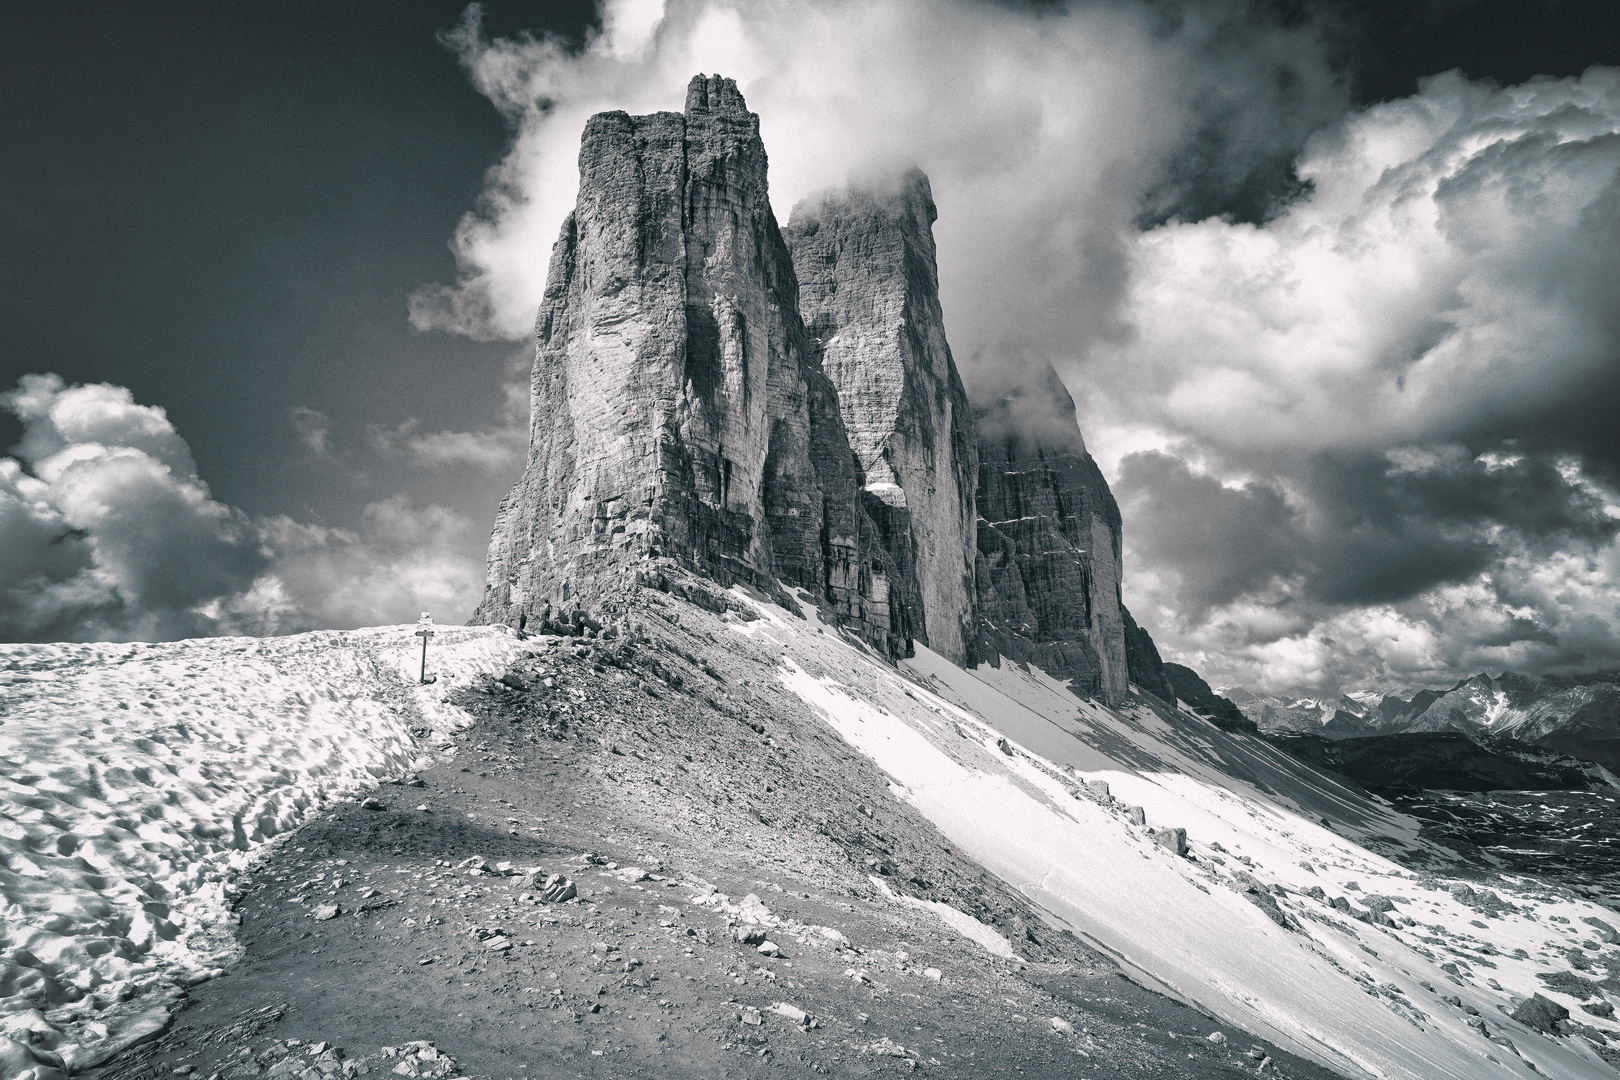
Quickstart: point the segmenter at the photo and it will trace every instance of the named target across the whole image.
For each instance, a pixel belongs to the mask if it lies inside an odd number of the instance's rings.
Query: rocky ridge
[[[1238,706],[1268,733],[1299,732],[1339,740],[1412,733],[1459,733],[1474,739],[1509,740],[1602,765],[1612,770],[1620,769],[1620,673],[1600,672],[1583,675],[1533,677],[1505,671],[1495,678],[1483,673],[1461,681],[1445,690],[1423,689],[1407,699],[1390,693],[1375,701],[1345,695],[1334,701],[1290,701],[1235,689],[1230,691]]]

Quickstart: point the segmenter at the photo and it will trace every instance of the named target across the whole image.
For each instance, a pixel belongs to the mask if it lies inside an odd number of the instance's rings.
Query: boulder
[[[1188,851],[1185,828],[1161,828],[1153,830],[1150,834],[1154,842],[1180,857],[1185,857]]]
[[[570,879],[561,874],[551,874],[545,880],[539,892],[540,899],[547,903],[559,903],[575,898],[577,894],[576,886]]]
[[[1570,1014],[1565,1007],[1538,993],[1518,1005],[1511,1015],[1513,1019],[1538,1031],[1555,1035],[1559,1034],[1557,1025],[1559,1021],[1566,1020]]]

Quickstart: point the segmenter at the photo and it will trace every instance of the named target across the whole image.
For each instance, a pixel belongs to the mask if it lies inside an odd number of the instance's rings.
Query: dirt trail
[[[226,1080],[388,1075],[443,1077],[857,1075],[918,1071],[942,1075],[1119,1078],[1267,1075],[1324,1078],[1332,1074],[1229,1029],[1212,1043],[1217,1025],[1194,1010],[1141,988],[1072,936],[1046,928],[1018,896],[952,851],[929,824],[887,793],[886,779],[775,686],[770,651],[726,632],[718,616],[664,600],[636,643],[539,639],[508,679],[455,698],[477,721],[455,737],[455,755],[413,781],[382,785],[370,805],[348,804],[302,828],[245,881],[238,908],[244,959],[223,977],[195,987],[167,1034],[91,1074],[117,1080],[173,1076]],[[947,902],[1006,935],[1019,959],[998,958],[931,914],[887,899],[875,879],[894,893]],[[563,904],[539,900],[544,877],[567,875],[579,895]]]

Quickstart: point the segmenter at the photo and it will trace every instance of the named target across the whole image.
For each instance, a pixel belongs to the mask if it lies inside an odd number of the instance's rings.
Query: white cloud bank
[[[1121,482],[1137,574],[1127,590],[1173,651],[1217,680],[1276,690],[1436,684],[1476,671],[1620,667],[1620,556],[1612,543],[1620,517],[1620,433],[1611,416],[1620,396],[1620,70],[1595,68],[1579,78],[1543,79],[1505,89],[1447,74],[1424,81],[1417,95],[1357,112],[1311,136],[1296,166],[1314,189],[1262,226],[1209,219],[1150,229],[1132,245],[1123,311],[1131,336],[1097,345],[1077,372],[1091,416],[1090,444]]]
[[[465,616],[482,592],[482,571],[462,555],[478,526],[438,506],[417,507],[402,496],[367,506],[359,531],[304,524],[285,517],[254,519],[213,499],[186,445],[161,408],[138,404],[127,389],[110,385],[68,386],[55,375],[30,375],[0,397],[0,405],[20,417],[25,432],[13,456],[0,457],[0,640],[153,640],[227,633],[268,634],[410,621],[424,608]]]

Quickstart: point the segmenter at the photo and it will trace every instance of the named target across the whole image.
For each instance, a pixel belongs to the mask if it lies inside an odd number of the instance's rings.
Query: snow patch
[[[82,1069],[104,1059],[162,1013],[172,988],[212,976],[235,955],[232,875],[268,844],[331,803],[420,765],[425,748],[471,720],[442,700],[447,690],[508,665],[524,648],[502,628],[440,628],[428,655],[437,683],[419,686],[420,643],[409,625],[268,639],[218,638],[154,644],[33,644],[0,646],[0,984],[0,1014],[28,1022],[0,1039],[0,1057]]]

